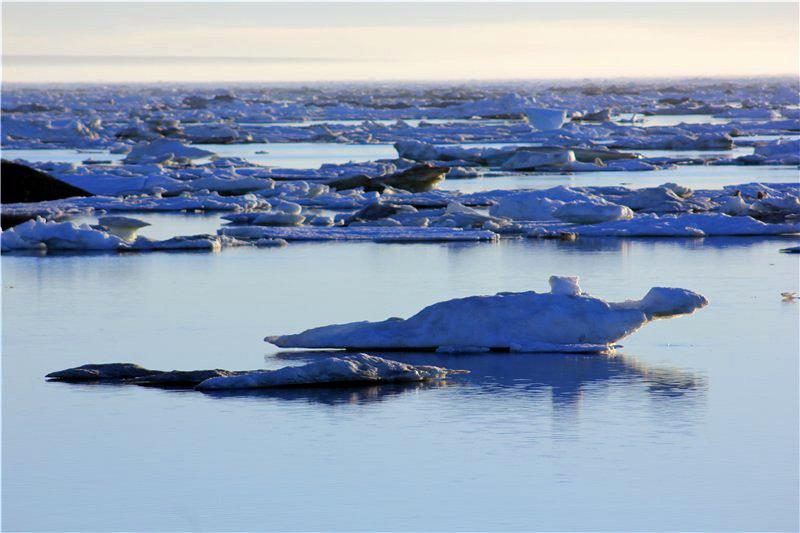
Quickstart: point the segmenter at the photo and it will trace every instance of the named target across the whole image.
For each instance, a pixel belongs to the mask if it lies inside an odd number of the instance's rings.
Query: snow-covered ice
[[[685,289],[656,287],[651,289],[642,299],[613,303],[581,293],[576,278],[562,278],[554,276],[551,280],[552,292],[499,293],[493,296],[476,296],[451,300],[431,305],[408,319],[391,318],[381,322],[360,322],[319,327],[294,335],[269,336],[265,340],[282,348],[408,349],[458,351],[469,351],[475,348],[531,352],[611,352],[619,340],[633,333],[652,320],[692,313],[708,304],[703,296]]]
[[[151,142],[146,142],[136,146],[128,153],[124,161],[126,164],[145,164],[150,163],[161,164],[174,161],[200,159],[214,155],[214,153],[200,148],[185,145],[178,141],[163,139],[158,139]]]
[[[143,227],[149,226],[150,224],[141,220],[129,217],[115,216],[105,216],[97,218],[99,225],[107,229],[109,233],[129,242],[136,239],[136,233]]]
[[[412,365],[366,354],[354,354],[327,358],[296,367],[286,367],[276,370],[255,371],[237,375],[211,378],[199,384],[196,389],[207,391],[282,387],[293,386],[308,386],[354,384],[414,382],[445,379],[450,375],[462,372],[435,366]]]
[[[93,227],[87,224],[78,224],[71,222],[57,222],[36,218],[27,221],[2,232],[0,236],[0,247],[3,252],[22,251],[73,251],[78,252],[111,251],[119,252],[136,251],[201,250],[218,251],[225,247],[253,245],[263,247],[284,245],[285,240],[265,236],[253,241],[242,241],[228,236],[204,235],[178,236],[163,240],[156,240],[141,236],[134,237],[136,227],[126,226],[121,228],[123,237],[108,231],[102,226]],[[134,219],[124,219],[128,222],[114,221],[123,224],[133,224],[141,222]]]
[[[542,131],[553,130],[561,128],[566,121],[566,111],[557,109],[552,109],[529,107],[524,110],[529,123],[538,130]]]
[[[683,80],[669,85],[640,81],[627,87],[522,83],[459,87],[455,100],[439,89],[375,87],[366,92],[359,85],[332,86],[317,94],[280,87],[265,89],[243,85],[230,92],[201,87],[176,87],[166,91],[143,87],[32,88],[4,90],[2,148],[45,152],[78,151],[73,163],[33,161],[28,165],[98,196],[32,203],[4,204],[3,215],[14,221],[39,215],[51,220],[82,214],[217,211],[234,212],[218,234],[252,242],[276,237],[288,240],[373,240],[381,242],[491,241],[518,236],[646,236],[770,235],[796,232],[800,213],[800,186],[793,183],[693,191],[677,182],[642,189],[635,181],[635,172],[704,165],[718,170],[721,178],[732,165],[798,165],[800,117],[796,110],[797,86],[784,80],[714,82],[706,80]],[[632,177],[630,186],[558,187],[543,190],[487,191],[471,194],[435,189],[445,180],[479,177],[489,185],[494,176],[526,177],[530,171],[554,176],[568,173],[619,172]],[[272,146],[354,147],[386,158],[320,164],[319,168],[285,168],[254,163],[229,147],[244,146],[263,142],[267,153]],[[66,240],[60,244],[85,249],[113,245],[87,235],[88,242]],[[638,115],[646,117],[684,117],[684,121],[635,121],[624,118]],[[20,232],[3,237],[7,251]],[[129,242],[134,235],[106,226]],[[656,155],[637,154],[636,150],[663,150]],[[172,245],[191,245],[183,237]],[[397,156],[385,156],[393,144]]]

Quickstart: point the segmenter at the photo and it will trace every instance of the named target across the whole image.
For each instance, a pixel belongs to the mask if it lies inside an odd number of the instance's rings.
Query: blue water
[[[777,253],[799,239],[711,238],[703,240],[579,240],[573,243],[526,240],[464,245],[340,243],[291,244],[282,249],[231,249],[218,254],[195,253],[116,255],[3,256],[3,530],[156,531],[219,530],[798,530],[798,304],[782,302],[780,292],[798,290],[798,256]],[[549,274],[580,274],[584,290],[608,299],[640,298],[651,285],[680,286],[702,292],[712,304],[693,316],[654,322],[628,339],[619,356],[392,354],[397,359],[469,369],[473,373],[441,385],[216,395],[125,387],[45,383],[44,373],[88,362],[133,361],[152,368],[259,368],[297,364],[309,354],[279,354],[261,338],[327,323],[408,315],[431,302],[464,295],[546,288]]]

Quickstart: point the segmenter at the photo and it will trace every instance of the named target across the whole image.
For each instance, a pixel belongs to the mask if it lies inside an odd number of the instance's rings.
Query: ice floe
[[[449,376],[467,372],[428,365],[414,365],[365,354],[351,354],[326,358],[299,366],[291,366],[273,370],[230,371],[221,369],[182,371],[178,370],[166,371],[151,370],[132,363],[89,364],[50,373],[45,377],[52,381],[77,382],[116,382],[155,387],[192,387],[204,391],[292,387],[308,387],[377,384],[382,383],[410,383],[445,379]]]
[[[529,123],[538,130],[543,131],[560,129],[566,121],[566,110],[527,107],[524,111],[526,117]]]
[[[136,233],[140,229],[151,224],[141,220],[128,217],[116,216],[105,216],[98,219],[98,224],[107,230],[107,232],[124,240],[130,242],[136,239]]]
[[[476,296],[445,301],[429,306],[408,319],[393,318],[380,322],[358,322],[314,328],[298,334],[266,337],[266,341],[281,347],[365,349],[408,349],[452,351],[473,351],[477,348],[483,349],[531,352],[611,352],[619,340],[633,333],[652,320],[692,313],[708,304],[703,296],[685,289],[656,287],[651,289],[642,299],[613,303],[581,293],[576,278],[562,278],[554,276],[551,280],[552,293],[499,293],[493,296]]]
[[[250,372],[239,375],[215,377],[204,381],[197,385],[197,390],[228,390],[296,386],[389,383],[415,382],[446,379],[450,375],[464,372],[451,370],[435,366],[412,365],[365,354],[354,354],[328,358],[296,367],[286,367],[276,370]]]
[[[2,232],[0,236],[0,248],[3,252],[22,251],[113,251],[117,252],[134,251],[200,250],[218,251],[225,247],[248,245],[265,246],[279,246],[286,243],[282,239],[263,238],[250,242],[240,241],[231,237],[211,235],[176,236],[165,240],[155,240],[141,236],[135,237],[135,232],[140,226],[135,225],[141,221],[119,217],[107,217],[112,219],[111,224],[121,224],[116,235],[102,226],[64,222],[47,221],[41,218],[31,219]]]
[[[158,139],[151,142],[146,142],[136,146],[128,153],[124,160],[125,164],[146,164],[150,163],[161,164],[168,162],[173,161],[200,159],[214,155],[213,152],[195,147],[185,145],[178,141],[163,139]]]

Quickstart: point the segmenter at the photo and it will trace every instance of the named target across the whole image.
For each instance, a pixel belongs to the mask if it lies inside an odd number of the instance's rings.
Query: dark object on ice
[[[12,214],[0,213],[0,227],[4,230],[15,226],[25,222],[32,219],[36,218],[36,214]]]
[[[185,371],[176,370],[165,372],[157,371],[153,374],[134,379],[133,383],[138,385],[156,387],[193,387],[206,380],[213,377],[222,377],[235,375],[243,373],[219,369],[207,370]]]
[[[171,371],[167,372],[150,370],[131,363],[87,365],[49,374],[48,379],[72,382],[94,382],[128,384],[168,388],[195,388],[199,390],[220,390],[293,387],[329,387],[333,386],[387,383],[403,383],[445,379],[448,375],[465,373],[463,371],[431,366],[417,366],[361,353],[324,358],[298,366],[289,366],[274,370],[230,371],[224,370]]]
[[[108,363],[106,364],[88,364],[77,367],[51,373],[45,376],[49,379],[63,381],[97,381],[114,380],[116,381],[127,380],[148,376],[152,376],[162,372],[147,369],[136,364],[130,363]]]
[[[182,104],[187,107],[191,109],[203,109],[208,108],[209,100],[201,96],[195,95],[191,95],[186,97],[182,100]]]
[[[578,235],[576,233],[565,231],[560,231],[553,234],[546,234],[536,237],[540,239],[555,240],[565,241],[569,242],[577,240]]]
[[[780,252],[783,253],[796,254],[800,254],[800,246],[793,246],[795,247],[790,247],[781,249]]]
[[[326,184],[337,191],[357,188],[362,187],[369,191],[379,191],[383,190],[383,187],[377,187],[377,183],[370,176],[363,174],[353,176],[351,177],[334,179],[326,182]]]
[[[377,179],[383,185],[410,191],[411,192],[425,192],[433,189],[444,180],[446,173],[451,169],[443,167],[439,167],[429,163],[420,165],[416,165],[404,171],[385,176]]]
[[[352,214],[346,221],[346,225],[354,222],[373,221],[390,217],[400,212],[417,211],[409,206],[378,203],[368,205]]]
[[[132,363],[107,363],[105,364],[90,364],[51,373],[46,376],[48,380],[71,382],[123,382],[146,386],[159,387],[193,387],[205,380],[214,377],[230,376],[243,373],[219,369],[187,371],[174,370],[170,371],[151,370]]]
[[[403,171],[394,173],[386,176],[372,177],[365,175],[359,175],[351,177],[331,180],[325,184],[337,190],[344,190],[362,187],[367,191],[373,191],[382,192],[387,186],[412,192],[426,192],[434,189],[444,180],[449,168],[436,166],[430,163],[415,165]]]
[[[39,202],[67,198],[93,196],[93,194],[64,182],[38,170],[24,165],[3,160],[0,169],[0,203],[4,204],[13,203]]]
[[[1,112],[8,113],[35,113],[55,111],[63,111],[63,108],[56,107],[52,107],[37,103],[33,103],[29,104],[23,104],[16,107],[10,108],[3,108]]]
[[[680,98],[668,97],[666,98],[662,98],[658,100],[658,103],[668,105],[674,106],[687,103],[694,102],[690,97],[682,97]]]

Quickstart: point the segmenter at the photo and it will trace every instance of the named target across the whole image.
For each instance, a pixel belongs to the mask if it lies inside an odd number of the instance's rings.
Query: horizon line
[[[391,78],[361,79],[343,79],[327,80],[323,79],[291,80],[184,80],[126,81],[122,80],[66,81],[43,81],[23,80],[9,81],[0,79],[3,85],[163,85],[207,85],[216,84],[239,85],[268,84],[266,85],[312,83],[329,84],[420,83],[444,84],[457,83],[559,82],[580,82],[585,83],[655,81],[724,81],[771,80],[795,78],[800,85],[800,73],[762,73],[758,74],[712,74],[704,75],[682,74],[662,76],[658,75],[648,76],[623,75],[604,77],[548,77],[476,78],[444,78],[440,79],[430,78],[405,79]]]

